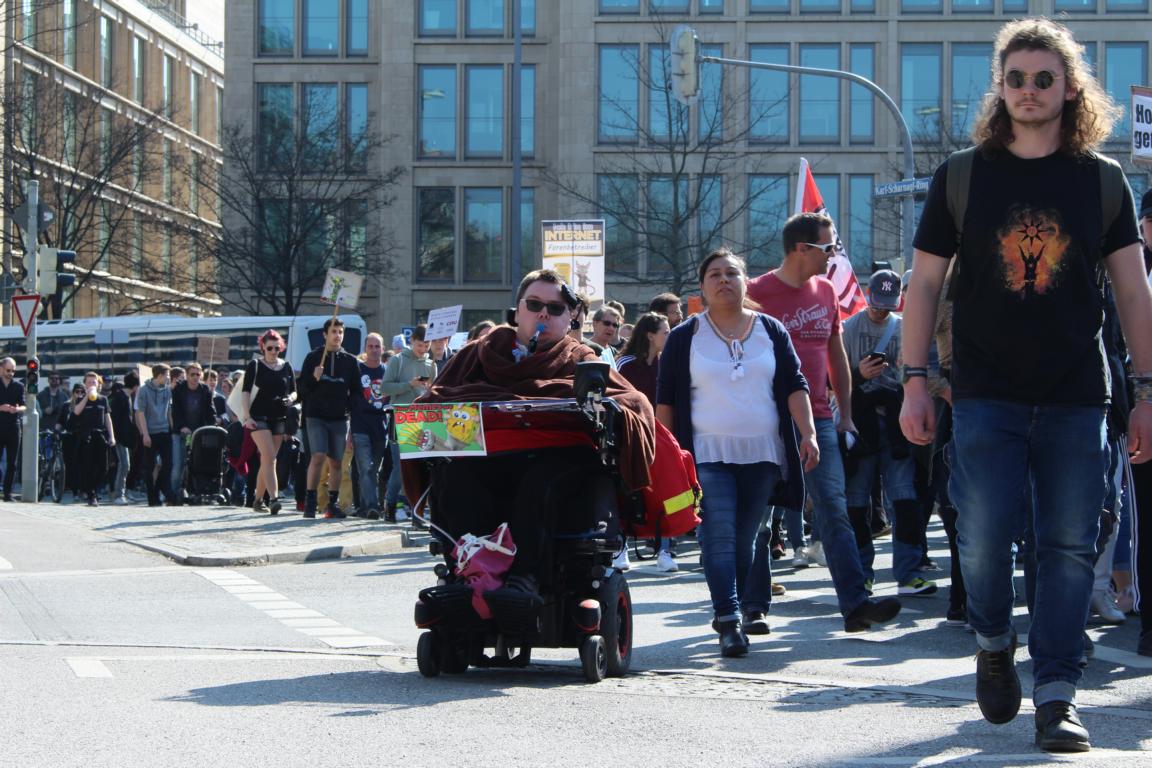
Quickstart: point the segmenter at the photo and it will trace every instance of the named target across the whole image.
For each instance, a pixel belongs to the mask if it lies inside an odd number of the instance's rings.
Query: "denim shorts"
[[[254,425],[251,431],[258,431],[265,430],[270,431],[272,435],[282,435],[286,434],[286,419],[282,418],[278,419],[272,418],[267,419],[254,419]]]
[[[306,418],[306,428],[310,451],[313,455],[318,454],[325,454],[331,459],[341,461],[345,452],[346,443],[349,433],[349,421],[345,420],[337,421],[331,421],[315,418]]]

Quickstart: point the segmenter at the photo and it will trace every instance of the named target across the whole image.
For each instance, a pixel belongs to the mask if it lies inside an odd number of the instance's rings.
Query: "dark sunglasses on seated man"
[[[555,317],[559,317],[569,310],[568,306],[562,303],[556,302],[544,302],[534,299],[525,298],[524,301],[525,306],[529,312],[537,313],[546,308],[549,315]]]

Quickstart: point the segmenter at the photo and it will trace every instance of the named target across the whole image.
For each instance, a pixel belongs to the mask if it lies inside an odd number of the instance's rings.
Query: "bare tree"
[[[787,123],[787,94],[766,96],[758,89],[734,87],[733,81],[746,76],[712,63],[701,67],[701,98],[692,109],[681,105],[672,93],[667,44],[621,45],[626,70],[648,102],[645,111],[630,96],[601,95],[602,143],[617,143],[614,151],[597,153],[594,174],[561,174],[549,169],[540,172],[543,182],[586,209],[599,212],[607,220],[610,251],[606,264],[607,274],[616,280],[681,293],[695,282],[699,260],[711,249],[722,244],[748,257],[754,269],[765,269],[773,259],[779,230],[787,216],[786,206],[767,206],[769,199],[787,198],[787,177],[767,173],[779,122]],[[671,26],[654,17],[653,28],[659,40],[666,40]],[[751,217],[750,237],[736,228]],[[747,189],[746,178],[761,180]]]
[[[205,184],[218,199],[223,225],[219,234],[208,232],[202,243],[215,258],[221,297],[228,304],[246,313],[295,315],[317,299],[327,271],[332,267],[385,278],[390,273],[393,244],[389,231],[380,224],[382,211],[393,202],[393,189],[405,171],[399,166],[380,171],[374,167],[387,140],[363,127],[350,132],[341,112],[328,100],[315,98],[297,113],[287,103],[279,115],[252,129],[235,125],[226,125],[222,136],[223,164]]]
[[[141,225],[151,231],[165,214],[153,204],[148,193],[161,184],[171,187],[172,164],[166,167],[158,136],[164,116],[142,108],[128,108],[110,96],[113,90],[82,82],[66,83],[21,66],[2,95],[3,159],[8,181],[0,192],[0,203],[10,221],[25,199],[25,180],[34,179],[40,181],[40,201],[55,212],[54,220],[40,227],[38,243],[78,252],[75,285],[52,296],[45,311],[56,317],[83,287],[113,289],[109,276],[135,272],[143,284],[157,280],[159,266],[140,258],[128,230]],[[24,250],[20,233],[11,227],[2,233],[4,247],[10,252]]]

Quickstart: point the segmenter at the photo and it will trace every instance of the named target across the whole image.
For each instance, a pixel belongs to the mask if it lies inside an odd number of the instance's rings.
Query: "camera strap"
[[[890,313],[886,320],[886,327],[881,337],[873,351],[874,354],[886,354],[885,351],[894,333],[896,324],[892,315]]]

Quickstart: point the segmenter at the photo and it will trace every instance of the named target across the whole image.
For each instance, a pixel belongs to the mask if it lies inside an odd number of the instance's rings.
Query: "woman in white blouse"
[[[788,334],[782,323],[746,305],[747,274],[745,261],[724,248],[709,253],[698,270],[707,311],[672,330],[662,354],[655,415],[694,456],[703,493],[699,538],[706,579],[710,592],[722,656],[742,656],[748,652],[747,633],[768,634],[766,615],[771,597],[765,585],[746,579],[752,563],[755,537],[772,500],[803,499],[803,472],[815,466],[819,458],[807,385]]]

